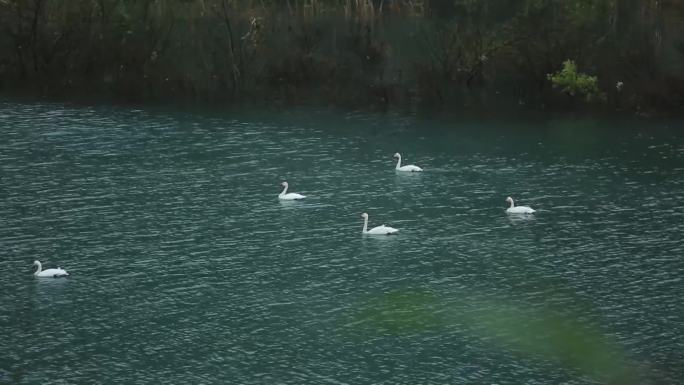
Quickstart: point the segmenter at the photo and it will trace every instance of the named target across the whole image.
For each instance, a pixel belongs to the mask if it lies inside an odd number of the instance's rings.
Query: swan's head
[[[399,153],[398,152],[394,154],[393,157],[394,158],[399,158],[401,157]]]
[[[510,197],[507,197],[505,201],[508,203],[510,203],[514,200]]]
[[[281,184],[282,187],[287,187],[288,185],[289,184],[285,181],[284,180]]]
[[[33,265],[34,266],[40,265],[40,262],[38,260],[34,260]]]
[[[369,218],[368,217],[368,214],[364,212],[364,213],[361,214],[361,217],[365,219]]]

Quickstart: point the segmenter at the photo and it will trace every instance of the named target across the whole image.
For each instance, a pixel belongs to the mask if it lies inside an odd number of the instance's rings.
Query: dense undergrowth
[[[684,1],[678,0],[225,0],[0,0],[0,93],[60,97],[97,97],[137,103],[175,101],[205,104],[220,104],[250,100],[275,100],[296,103],[314,100],[337,105],[367,106],[422,105],[454,110],[472,108],[593,109],[648,113],[677,113],[684,105]]]

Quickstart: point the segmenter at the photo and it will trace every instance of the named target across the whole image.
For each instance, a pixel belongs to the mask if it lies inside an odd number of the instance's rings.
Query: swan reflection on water
[[[396,180],[420,180],[422,177],[423,173],[421,172],[407,172],[399,171],[395,170]]]
[[[536,218],[534,215],[524,214],[510,214],[508,215],[507,216],[509,221],[513,224],[520,224],[528,222],[532,222],[536,220]]]
[[[279,203],[283,206],[281,207],[292,208],[300,207],[306,204],[297,200],[280,200],[279,198]]]
[[[377,251],[381,250],[392,253],[399,252],[400,249],[405,246],[404,240],[406,239],[404,234],[399,233],[394,235],[372,235],[362,234],[360,237],[360,244],[362,249],[374,253]]]

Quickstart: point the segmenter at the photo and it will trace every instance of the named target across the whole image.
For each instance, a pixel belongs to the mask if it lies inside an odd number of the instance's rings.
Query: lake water
[[[684,382],[684,124],[670,121],[549,118],[492,119],[442,118],[297,109],[292,111],[187,112],[4,102],[0,104],[0,324],[0,383],[35,384],[228,384],[668,384]],[[401,229],[398,237],[362,237],[362,211],[370,213],[370,226],[384,224]],[[31,263],[37,258],[46,267],[62,266],[72,274],[68,279],[34,279]],[[507,195],[538,210],[532,218],[516,218],[505,215]],[[420,175],[397,175],[392,157],[394,151],[426,170]],[[288,180],[291,191],[309,195],[305,201],[281,203],[277,198],[280,181]]]

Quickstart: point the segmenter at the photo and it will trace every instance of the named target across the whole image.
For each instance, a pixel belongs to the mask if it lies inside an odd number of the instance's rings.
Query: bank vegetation
[[[0,0],[0,92],[63,98],[94,97],[140,103],[172,101],[217,105],[251,100],[282,101],[290,103],[314,101],[339,105],[378,106],[429,106],[457,110],[466,108],[603,109],[643,113],[680,111],[684,104],[684,0],[67,0]]]

